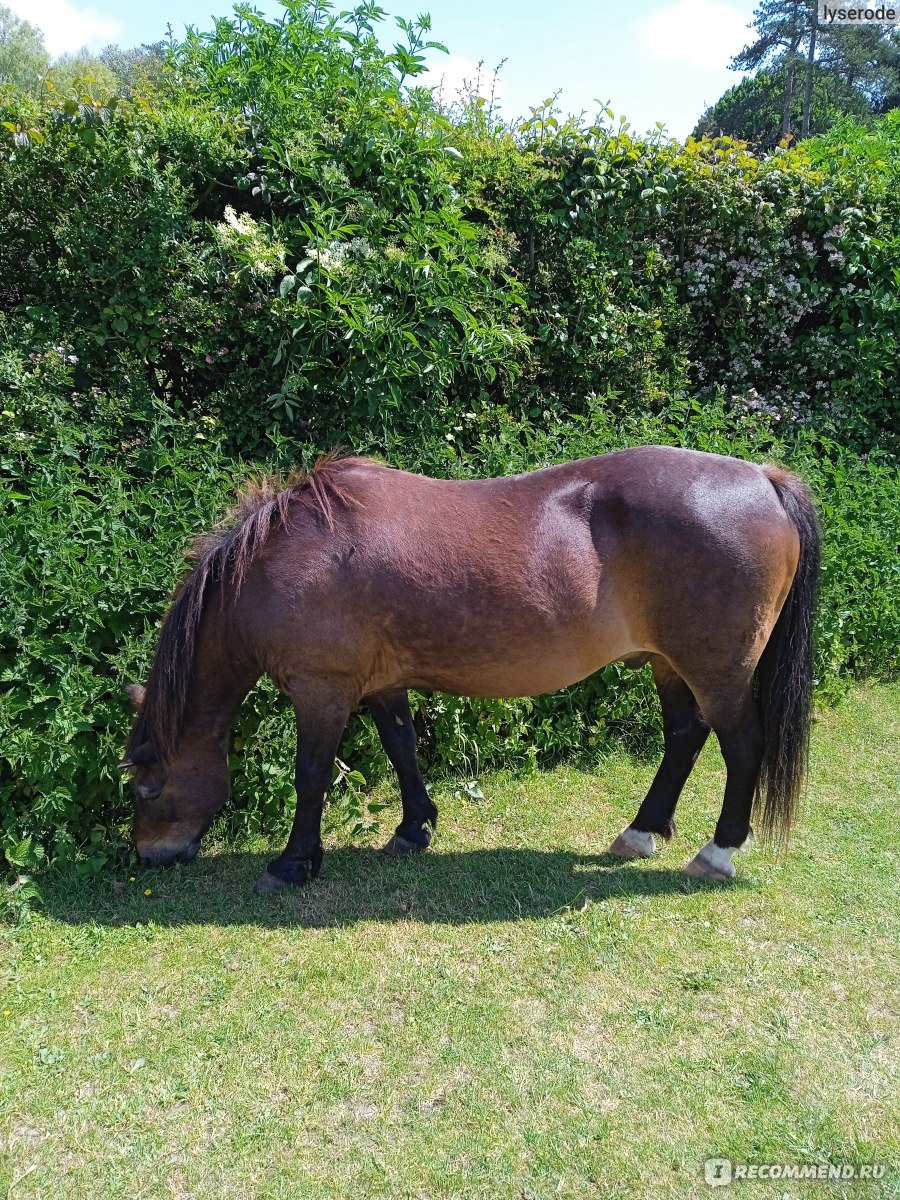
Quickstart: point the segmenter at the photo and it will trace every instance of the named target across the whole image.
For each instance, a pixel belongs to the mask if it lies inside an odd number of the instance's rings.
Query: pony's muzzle
[[[143,851],[138,850],[139,863],[143,867],[164,867],[171,866],[177,863],[188,864],[194,861],[200,850],[201,842],[198,838],[181,848],[175,849],[163,847],[156,847]]]

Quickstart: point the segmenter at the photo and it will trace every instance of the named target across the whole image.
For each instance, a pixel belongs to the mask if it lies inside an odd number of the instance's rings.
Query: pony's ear
[[[138,684],[130,683],[126,685],[125,690],[136,712],[140,712],[144,703],[146,692],[146,688]]]
[[[126,770],[138,766],[149,765],[157,761],[157,757],[150,742],[146,742],[137,747],[127,758],[118,764],[120,770]]]

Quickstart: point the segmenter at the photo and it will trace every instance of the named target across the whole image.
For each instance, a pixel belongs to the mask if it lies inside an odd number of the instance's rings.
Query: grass
[[[632,815],[654,768],[617,754],[592,775],[575,769],[483,778],[484,800],[436,788],[443,821],[433,852],[413,860],[389,860],[333,831],[323,876],[307,891],[260,899],[250,891],[269,847],[213,847],[191,868],[96,878],[47,877],[44,909],[20,928],[0,927],[0,1193],[13,1198],[377,1198],[521,1200],[704,1196],[703,1160],[719,1155],[750,1162],[886,1163],[889,1175],[878,1183],[746,1182],[735,1186],[744,1197],[900,1196],[900,865],[898,851],[900,685],[863,688],[817,723],[810,794],[790,853],[778,861],[755,849],[738,857],[739,879],[732,885],[709,885],[683,876],[679,866],[709,837],[720,802],[724,769],[713,746],[705,751],[681,803],[679,837],[652,862],[620,865],[599,852]]]

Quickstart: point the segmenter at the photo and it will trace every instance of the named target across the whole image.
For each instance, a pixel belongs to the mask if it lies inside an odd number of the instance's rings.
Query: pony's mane
[[[187,556],[195,563],[176,588],[157,642],[153,663],[141,708],[128,740],[125,760],[154,761],[170,759],[182,734],[199,628],[212,585],[220,584],[220,600],[224,605],[226,584],[231,589],[230,601],[235,602],[255,557],[274,531],[287,526],[290,507],[302,502],[320,513],[332,531],[334,527],[333,507],[335,502],[347,505],[359,504],[340,487],[340,475],[346,467],[357,465],[382,465],[370,458],[341,456],[337,450],[321,456],[310,471],[296,471],[283,481],[273,475],[247,482],[237,491],[236,504],[218,525],[195,539]]]

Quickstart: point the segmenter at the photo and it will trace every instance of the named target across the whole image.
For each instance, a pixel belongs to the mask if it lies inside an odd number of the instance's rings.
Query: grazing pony
[[[693,875],[720,880],[734,875],[732,856],[749,835],[751,811],[764,836],[784,841],[793,821],[807,758],[812,690],[812,621],[817,587],[820,535],[813,506],[803,481],[782,469],[684,449],[643,446],[506,478],[462,482],[437,480],[389,468],[371,459],[327,456],[280,488],[270,481],[247,487],[229,523],[198,540],[193,568],[178,588],[161,630],[147,688],[130,688],[138,712],[122,766],[132,771],[135,846],[142,862],[152,865],[191,860],[230,790],[227,760],[229,729],[243,698],[264,673],[292,698],[297,717],[296,814],[287,846],[256,883],[260,893],[304,883],[322,867],[321,816],[334,760],[349,715],[364,702],[399,778],[403,818],[387,848],[396,854],[428,847],[438,817],[419,770],[408,687],[482,697],[512,697],[552,692],[588,676],[613,660],[651,667],[664,714],[664,758],[636,817],[609,848],[623,858],[650,856],[656,836],[671,837],[675,804],[711,728],[718,737],[727,770],[724,802],[713,837],[685,867]]]

